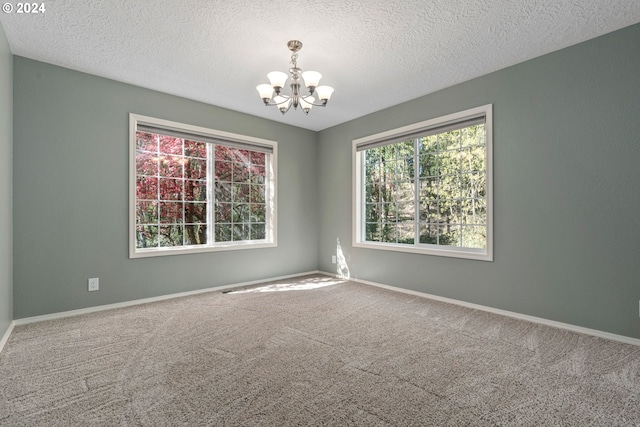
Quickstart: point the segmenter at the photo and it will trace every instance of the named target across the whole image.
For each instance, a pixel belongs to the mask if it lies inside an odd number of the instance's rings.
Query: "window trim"
[[[352,140],[352,247],[383,250],[486,261],[493,261],[493,148],[493,121],[492,116],[493,104],[489,104],[477,107],[371,135]],[[394,243],[366,241],[364,237],[364,174],[362,158],[364,154],[363,145],[371,146],[386,141],[396,142],[401,140],[405,137],[410,138],[418,133],[431,131],[483,116],[485,117],[485,150],[487,218],[487,236],[486,247],[482,249],[432,245],[417,242],[412,245]]]
[[[129,248],[129,259],[163,256],[235,250],[277,247],[277,145],[277,141],[270,140],[227,132],[131,113],[129,117]],[[136,133],[139,125],[158,128],[193,134],[204,138],[206,142],[212,142],[216,140],[222,142],[227,141],[229,146],[238,147],[233,143],[251,145],[257,148],[262,147],[271,152],[269,165],[265,182],[268,183],[267,218],[267,237],[264,242],[246,241],[218,242],[211,245],[187,246],[183,247],[141,248],[136,248]]]

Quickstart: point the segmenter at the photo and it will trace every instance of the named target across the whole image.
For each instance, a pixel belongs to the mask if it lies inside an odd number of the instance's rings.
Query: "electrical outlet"
[[[336,264],[337,260],[336,261],[336,256],[334,255],[332,255],[332,263],[335,264]]]
[[[99,278],[92,278],[88,279],[88,291],[98,291],[99,289]]]

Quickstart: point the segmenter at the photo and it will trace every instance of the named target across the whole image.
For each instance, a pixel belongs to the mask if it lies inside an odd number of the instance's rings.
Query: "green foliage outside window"
[[[487,231],[487,186],[485,156],[486,151],[484,123],[459,129],[368,149],[364,151],[365,221],[365,241],[407,244],[414,245],[417,237],[422,244],[472,248],[482,248],[486,247]]]

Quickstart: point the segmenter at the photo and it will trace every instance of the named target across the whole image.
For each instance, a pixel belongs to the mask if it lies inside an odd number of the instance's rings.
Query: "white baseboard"
[[[421,297],[474,309],[518,319],[584,334],[632,345],[640,346],[640,339],[615,334],[602,331],[565,323],[519,313],[495,308],[454,299],[430,294],[418,291],[410,290],[361,279],[351,278],[349,280],[355,282]],[[320,271],[320,274],[325,274],[336,278],[336,274]]]
[[[116,303],[97,306],[80,309],[42,315],[18,319],[12,322],[17,326],[49,320],[57,319],[108,310],[144,304],[182,297],[195,295],[203,293],[219,291],[252,285],[267,282],[288,279],[313,274],[321,274],[317,270],[315,271],[305,272],[245,282],[236,283],[228,285],[183,292],[159,296]]]
[[[0,340],[0,351],[1,353],[12,332],[15,325],[15,321],[12,321],[9,325],[9,326]]]
[[[247,286],[267,282],[292,278],[312,274],[321,274],[337,278],[336,274],[316,270],[289,275],[269,278],[215,287],[160,296],[117,303],[98,306],[75,310],[17,319],[12,322],[0,341],[0,353],[15,326],[90,313],[166,300],[181,297]],[[483,311],[518,319],[585,334],[601,338],[633,345],[640,346],[640,339],[615,334],[542,318],[467,302],[417,291],[400,288],[371,281],[354,278],[350,278],[351,281],[403,293]]]

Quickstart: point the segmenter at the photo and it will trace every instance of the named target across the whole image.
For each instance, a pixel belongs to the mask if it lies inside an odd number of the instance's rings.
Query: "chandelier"
[[[308,114],[312,106],[318,106],[325,107],[334,90],[331,86],[318,86],[320,80],[322,76],[321,73],[314,71],[307,71],[303,72],[297,65],[298,52],[303,46],[301,42],[297,40],[292,40],[287,43],[289,50],[293,52],[291,56],[291,61],[292,67],[288,70],[291,75],[290,94],[286,95],[281,92],[289,76],[285,72],[275,71],[266,74],[271,84],[261,84],[256,87],[259,93],[261,98],[266,106],[277,106],[283,115],[293,106],[296,110],[299,105],[304,113]],[[305,94],[301,92],[300,76],[304,81],[304,85],[308,93]],[[315,93],[318,96],[320,103],[316,103]],[[274,91],[276,96],[271,101]]]

